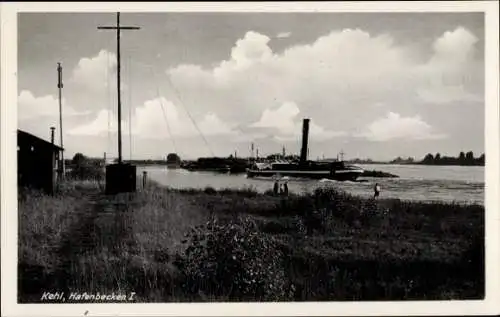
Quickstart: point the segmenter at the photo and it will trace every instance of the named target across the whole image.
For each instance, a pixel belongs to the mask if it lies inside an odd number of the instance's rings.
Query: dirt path
[[[52,276],[54,288],[67,294],[71,291],[75,291],[74,287],[78,287],[79,282],[75,280],[75,271],[79,266],[79,261],[84,258],[97,254],[103,249],[113,252],[117,251],[121,242],[127,235],[127,210],[132,207],[127,203],[127,199],[117,199],[117,196],[108,196],[99,192],[89,194],[86,198],[88,201],[86,205],[78,219],[67,232],[60,247],[55,256],[59,257],[63,261],[56,273]]]

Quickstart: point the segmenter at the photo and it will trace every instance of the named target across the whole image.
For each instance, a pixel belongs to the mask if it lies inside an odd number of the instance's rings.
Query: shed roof
[[[64,149],[63,148],[59,146],[34,135],[24,131],[18,129],[17,131],[18,139],[18,143],[23,141],[32,143],[43,144],[44,146],[51,147],[55,150],[59,150],[64,151]]]

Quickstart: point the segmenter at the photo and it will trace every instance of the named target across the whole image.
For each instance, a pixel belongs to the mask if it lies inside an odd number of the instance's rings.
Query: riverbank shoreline
[[[410,202],[391,199],[377,201],[356,197],[334,189],[319,189],[310,194],[292,194],[285,198],[251,190],[173,189],[150,183],[136,193],[105,196],[96,181],[69,182],[53,197],[34,192],[22,192],[19,202],[19,302],[39,302],[44,289],[84,290],[90,293],[123,290],[137,293],[136,302],[236,301],[375,300],[424,299],[481,299],[484,295],[484,206]]]

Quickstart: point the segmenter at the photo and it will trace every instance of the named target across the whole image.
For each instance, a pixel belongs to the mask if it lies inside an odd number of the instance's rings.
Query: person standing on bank
[[[274,188],[273,193],[274,191],[274,195],[278,195],[279,193],[279,183],[277,179],[275,179]]]
[[[379,184],[377,182],[374,187],[374,199],[378,198],[380,194],[381,189],[380,188]]]
[[[288,196],[288,185],[287,183],[289,182],[285,181],[283,185],[283,192],[284,196]]]

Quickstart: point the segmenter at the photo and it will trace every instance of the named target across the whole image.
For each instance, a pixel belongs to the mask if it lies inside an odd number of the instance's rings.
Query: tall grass
[[[50,196],[35,192],[25,192],[19,202],[19,255],[20,279],[25,282],[20,287],[23,294],[20,299],[35,300],[41,288],[47,289],[51,287],[94,292],[129,290],[137,292],[142,297],[160,296],[154,293],[167,286],[165,279],[169,280],[174,274],[175,268],[172,264],[175,254],[181,251],[184,246],[181,242],[186,231],[191,227],[203,221],[204,215],[190,204],[189,198],[177,195],[155,186],[151,186],[134,194],[122,194],[115,196],[104,196],[100,190],[97,183],[88,181],[66,183],[56,195]],[[40,279],[40,283],[30,287],[32,279]]]
[[[57,255],[57,253],[74,226],[80,222],[83,215],[87,212],[84,200],[88,195],[98,192],[98,187],[96,183],[88,181],[63,183],[60,188],[61,191],[52,196],[35,190],[21,188],[19,194],[18,213],[19,217],[18,228],[18,254],[20,291],[29,294],[34,292],[40,288],[51,285],[50,278],[57,274],[58,269],[65,260]]]
[[[310,194],[282,197],[258,193],[254,189],[234,190],[230,189],[180,190],[160,187],[153,183],[135,193],[105,196],[96,181],[73,181],[63,185],[55,196],[47,196],[34,192],[23,193],[19,202],[19,233],[20,300],[25,302],[38,301],[42,291],[50,288],[85,292],[137,292],[136,300],[147,302],[167,301],[316,300],[440,299],[481,298],[484,293],[484,210],[482,206],[362,199],[334,189],[318,189]]]

